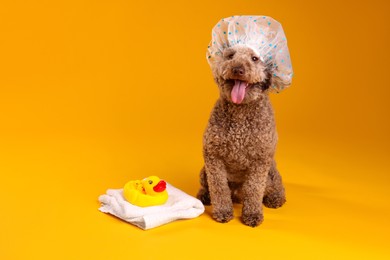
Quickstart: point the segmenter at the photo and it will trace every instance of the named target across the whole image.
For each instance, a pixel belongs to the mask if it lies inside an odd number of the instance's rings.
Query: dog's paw
[[[246,225],[253,227],[255,227],[259,225],[263,222],[264,216],[263,218],[263,214],[259,213],[252,213],[250,214],[243,214],[242,217],[242,222]]]
[[[285,196],[278,193],[274,193],[272,194],[271,194],[264,196],[263,201],[264,206],[268,207],[269,208],[278,208],[282,206],[286,201],[286,200]]]
[[[213,211],[212,217],[217,221],[221,223],[226,223],[233,219],[233,210],[219,210],[217,211]]]
[[[209,192],[206,190],[202,188],[203,189],[200,189],[197,195],[197,197],[203,204],[203,205],[207,206],[211,205],[211,201]]]

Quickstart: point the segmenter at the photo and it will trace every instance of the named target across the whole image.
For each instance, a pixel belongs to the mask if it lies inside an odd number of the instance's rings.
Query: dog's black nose
[[[245,71],[243,67],[241,66],[237,67],[233,67],[232,70],[233,74],[236,75],[244,75]]]

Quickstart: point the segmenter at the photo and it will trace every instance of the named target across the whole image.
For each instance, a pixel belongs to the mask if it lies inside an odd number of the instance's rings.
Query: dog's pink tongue
[[[242,81],[238,80],[235,80],[235,83],[231,92],[231,98],[233,102],[233,103],[240,104],[243,100],[245,98],[246,90],[246,83]]]

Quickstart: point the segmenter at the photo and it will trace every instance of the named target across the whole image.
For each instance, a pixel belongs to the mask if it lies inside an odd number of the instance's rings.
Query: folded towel
[[[133,205],[127,201],[125,199],[123,195],[123,189],[111,189],[107,190],[106,194],[100,196],[99,200],[103,205],[98,209],[102,212],[111,214],[145,230],[149,229],[180,219],[188,219],[197,217],[204,212],[204,206],[199,200],[189,195],[167,183],[167,191],[169,196],[168,200],[164,205],[147,207],[140,207]]]

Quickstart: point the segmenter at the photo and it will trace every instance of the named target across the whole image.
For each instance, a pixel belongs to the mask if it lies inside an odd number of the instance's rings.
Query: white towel
[[[111,214],[145,230],[149,229],[180,219],[188,219],[197,217],[203,213],[205,209],[201,201],[189,195],[167,183],[168,201],[163,205],[147,207],[138,207],[126,201],[123,195],[123,189],[108,189],[106,193],[98,198],[102,205],[99,209],[102,212]]]

